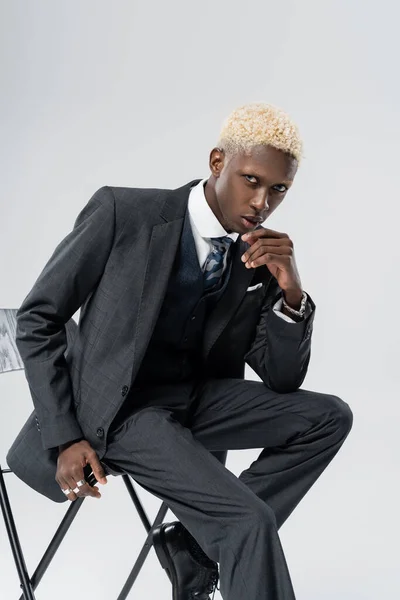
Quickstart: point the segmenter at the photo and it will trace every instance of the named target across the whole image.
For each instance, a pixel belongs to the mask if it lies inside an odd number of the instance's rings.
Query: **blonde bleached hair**
[[[237,108],[227,117],[223,123],[218,142],[218,147],[224,150],[229,158],[239,152],[249,153],[256,146],[269,145],[293,156],[300,164],[303,154],[303,144],[297,127],[286,112],[279,108],[265,103],[250,103]]]

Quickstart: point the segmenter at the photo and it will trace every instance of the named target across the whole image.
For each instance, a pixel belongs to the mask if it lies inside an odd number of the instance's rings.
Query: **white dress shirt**
[[[189,196],[188,205],[189,217],[192,230],[200,266],[203,269],[206,260],[213,247],[212,243],[210,238],[217,237],[228,236],[235,242],[240,235],[236,232],[228,234],[215,216],[206,199],[204,187],[208,179],[204,179],[191,189]],[[282,299],[280,298],[273,307],[276,314],[287,322],[294,323],[296,322],[281,311],[282,305]],[[310,309],[309,304],[307,305],[305,317]],[[224,260],[224,268],[226,263],[227,253],[225,253]]]

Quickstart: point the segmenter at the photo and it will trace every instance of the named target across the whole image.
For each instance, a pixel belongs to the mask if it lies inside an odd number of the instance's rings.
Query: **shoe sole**
[[[157,556],[162,566],[167,573],[172,584],[173,592],[173,600],[178,600],[176,586],[177,588],[177,576],[175,568],[173,562],[170,558],[165,540],[164,531],[166,524],[159,526],[153,531],[153,546],[155,550]]]

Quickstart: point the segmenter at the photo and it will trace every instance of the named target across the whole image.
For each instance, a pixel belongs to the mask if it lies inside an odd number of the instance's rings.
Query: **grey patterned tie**
[[[223,273],[224,257],[230,246],[233,240],[228,236],[217,238],[211,238],[211,240],[213,247],[207,258],[203,268],[204,278],[204,286],[205,290],[208,290],[215,286],[219,281]]]

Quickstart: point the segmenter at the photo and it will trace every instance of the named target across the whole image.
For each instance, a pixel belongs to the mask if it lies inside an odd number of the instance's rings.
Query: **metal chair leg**
[[[86,497],[81,497],[70,503],[70,505],[59,526],[48,546],[33,575],[31,581],[33,589],[36,590],[39,583],[50,564],[59,547],[77,514],[85,498]],[[22,596],[18,600],[25,600]]]
[[[33,589],[27,570],[23,554],[13,516],[3,475],[3,471],[0,465],[0,502],[8,536],[15,562],[20,581],[20,587],[22,588],[23,592],[22,600],[35,600],[35,597]]]
[[[130,495],[130,496],[134,503],[137,511],[147,532],[149,532],[151,526],[149,520],[145,511],[140,501],[134,488],[128,475],[124,474],[122,477],[125,484]]]
[[[148,534],[143,546],[121,592],[116,600],[126,600],[127,597],[143,565],[152,546],[152,534],[155,527],[163,522],[165,515],[168,510],[168,506],[163,502],[159,510],[153,523],[148,531]],[[134,492],[135,496],[136,492]]]

